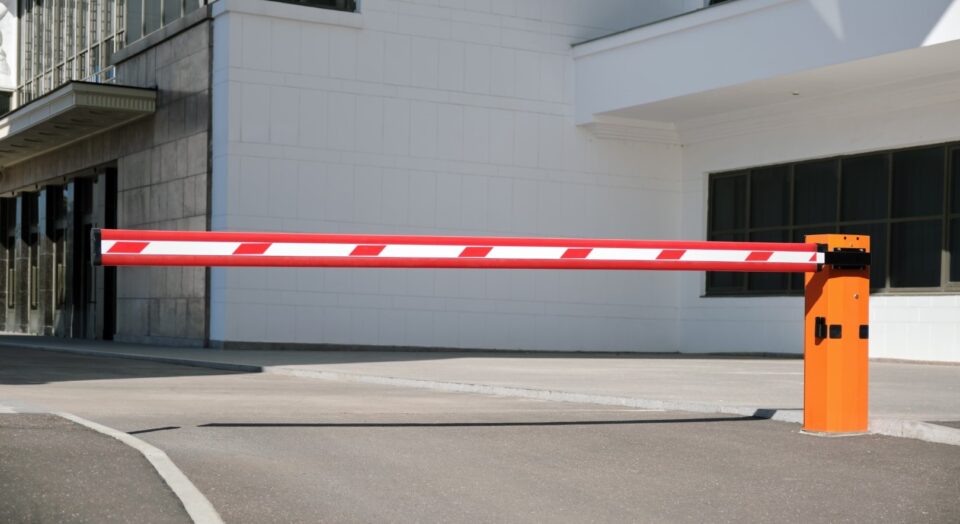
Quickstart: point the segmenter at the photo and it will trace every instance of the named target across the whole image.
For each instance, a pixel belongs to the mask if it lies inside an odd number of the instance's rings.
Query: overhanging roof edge
[[[65,146],[156,112],[157,91],[153,89],[127,86],[81,82],[69,82],[63,86],[9,113],[0,119],[0,166],[7,167]]]

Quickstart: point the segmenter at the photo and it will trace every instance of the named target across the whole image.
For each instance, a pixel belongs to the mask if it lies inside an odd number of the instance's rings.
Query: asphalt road
[[[0,403],[71,412],[139,437],[164,450],[210,500],[227,522],[627,522],[960,522],[960,448],[905,439],[874,436],[822,438],[799,434],[799,426],[774,421],[633,410],[340,383],[273,375],[227,373],[145,362],[0,349]],[[34,474],[42,478],[50,462],[38,459]],[[2,489],[30,489],[30,482],[23,481]]]
[[[133,521],[164,523],[189,523],[190,519],[178,500],[141,454],[120,442],[54,415],[44,414],[0,414],[0,522],[8,523],[29,522],[63,522],[118,523]]]

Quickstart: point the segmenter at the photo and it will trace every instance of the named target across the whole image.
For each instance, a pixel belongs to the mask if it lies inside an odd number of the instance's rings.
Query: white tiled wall
[[[214,229],[328,232],[679,238],[680,147],[596,138],[573,123],[572,43],[680,11],[690,2],[617,0],[363,0],[361,14],[336,13],[278,3],[223,0],[215,4],[212,222]],[[211,333],[212,340],[523,349],[677,351],[678,276],[670,273],[437,270],[271,269],[240,268],[212,270]]]

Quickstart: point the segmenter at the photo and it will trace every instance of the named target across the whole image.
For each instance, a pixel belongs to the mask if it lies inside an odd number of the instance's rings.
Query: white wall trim
[[[895,88],[888,86],[875,86],[839,95],[806,98],[775,105],[762,106],[678,123],[677,128],[681,142],[685,145],[712,141],[839,119],[847,119],[875,115],[879,107],[886,113],[915,109],[960,102],[960,79],[952,73],[941,78],[925,78],[911,81]],[[859,151],[849,151],[844,154],[855,153]]]
[[[661,122],[636,120],[612,117],[597,117],[594,121],[581,126],[588,130],[596,137],[602,139],[614,139],[653,143],[676,145],[680,145],[680,137],[674,124]]]

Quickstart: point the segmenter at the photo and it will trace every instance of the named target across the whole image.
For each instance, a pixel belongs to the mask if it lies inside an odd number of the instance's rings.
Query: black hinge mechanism
[[[832,266],[834,269],[849,270],[857,270],[864,269],[870,265],[870,253],[866,252],[863,248],[834,248],[833,251],[828,251],[826,244],[818,244],[819,251],[824,252],[824,265]]]

